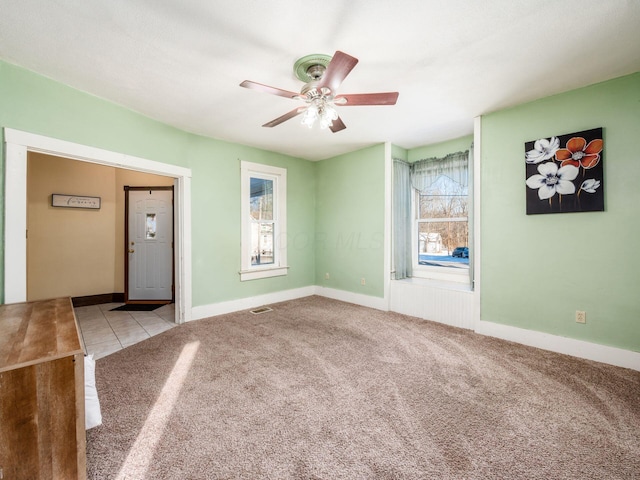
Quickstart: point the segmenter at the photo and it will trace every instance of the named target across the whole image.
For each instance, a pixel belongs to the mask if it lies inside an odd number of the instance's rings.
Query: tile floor
[[[121,302],[74,308],[81,332],[81,337],[87,354],[93,354],[95,359],[98,359],[158,334],[176,326],[174,322],[174,311],[175,304],[168,304],[151,311],[111,311],[111,309],[123,305]]]

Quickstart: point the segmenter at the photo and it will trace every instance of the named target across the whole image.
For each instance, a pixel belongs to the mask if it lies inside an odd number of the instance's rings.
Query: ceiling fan
[[[243,81],[240,86],[261,91],[267,93],[306,102],[305,104],[263,125],[263,127],[274,127],[304,112],[302,123],[311,127],[319,120],[321,128],[328,128],[335,133],[346,128],[334,107],[339,106],[392,105],[396,103],[399,93],[395,92],[351,94],[337,94],[338,87],[359,61],[358,59],[340,51],[336,51],[333,57],[326,55],[310,55],[300,58],[294,65],[294,70],[296,77],[305,83],[299,94],[293,92],[247,80]]]

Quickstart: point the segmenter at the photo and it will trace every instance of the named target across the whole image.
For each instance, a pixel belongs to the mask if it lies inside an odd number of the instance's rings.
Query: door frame
[[[174,198],[175,194],[173,186],[134,186],[124,185],[125,194],[124,231],[124,274],[125,276],[124,281],[125,291],[124,293],[125,303],[148,304],[169,303],[165,301],[147,300],[129,300],[129,251],[130,247],[129,242],[129,191],[172,191],[172,214],[175,218]],[[172,296],[171,301],[175,302],[175,248],[174,244],[175,238],[175,228],[172,228],[172,249],[173,253],[172,258]]]
[[[87,162],[170,177],[174,179],[174,220],[175,240],[174,251],[175,273],[175,323],[184,323],[192,319],[192,280],[191,223],[191,169],[84,145],[72,142],[4,127],[5,161],[4,207],[5,222],[4,261],[4,303],[25,302],[27,297],[27,247],[26,242],[27,216],[27,152],[35,152]]]

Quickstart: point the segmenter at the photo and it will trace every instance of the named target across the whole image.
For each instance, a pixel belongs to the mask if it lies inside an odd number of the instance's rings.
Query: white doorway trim
[[[191,249],[191,170],[186,168],[43,136],[9,128],[4,128],[5,152],[5,193],[4,204],[5,226],[4,259],[4,303],[24,302],[27,298],[26,220],[27,206],[27,152],[37,152],[92,163],[166,176],[174,178],[175,212],[174,220],[176,236],[175,261],[176,269],[175,301],[176,323],[184,323],[192,318]]]

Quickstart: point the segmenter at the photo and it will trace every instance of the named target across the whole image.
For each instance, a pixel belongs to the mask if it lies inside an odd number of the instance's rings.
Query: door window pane
[[[145,239],[155,239],[156,237],[157,224],[156,221],[156,213],[146,213],[145,234]]]

